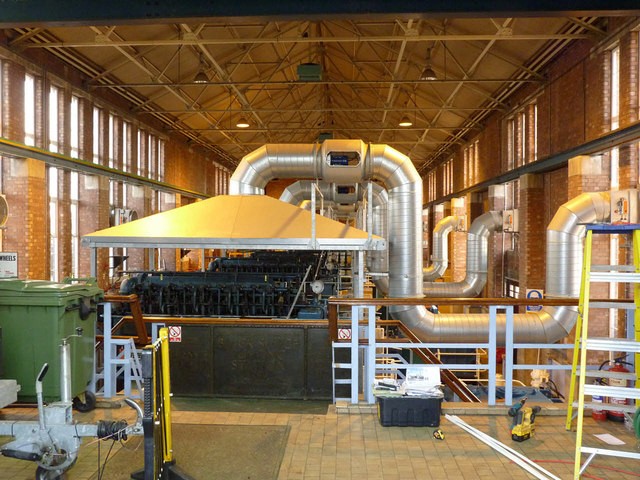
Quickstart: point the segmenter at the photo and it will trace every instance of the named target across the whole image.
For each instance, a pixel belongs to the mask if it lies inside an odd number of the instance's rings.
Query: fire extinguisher
[[[614,365],[609,370],[610,372],[629,373],[630,371],[624,367],[624,364],[631,365],[631,364],[622,360],[626,357],[619,357],[614,360]],[[625,417],[623,412],[617,411],[607,411],[607,415],[608,419],[618,422],[624,422]],[[609,386],[624,387],[628,387],[628,380],[615,378],[611,378],[609,381]],[[629,404],[628,398],[610,397],[610,404],[625,405]]]
[[[593,408],[592,411],[592,418],[597,421],[607,421],[607,411],[603,409],[599,409]],[[592,403],[601,403],[605,402],[606,398],[600,395],[592,395]],[[594,384],[599,385],[606,385],[604,378],[598,378],[594,380]],[[604,362],[600,367],[601,370],[605,364]]]

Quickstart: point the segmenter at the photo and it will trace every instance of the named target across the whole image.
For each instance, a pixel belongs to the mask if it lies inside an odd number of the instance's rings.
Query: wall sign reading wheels
[[[18,277],[18,256],[17,252],[0,252],[0,278],[7,278]]]

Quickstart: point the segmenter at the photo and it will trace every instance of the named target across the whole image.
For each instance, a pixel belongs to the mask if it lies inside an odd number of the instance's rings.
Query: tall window
[[[443,164],[443,195],[448,195],[452,193],[453,189],[453,158]]]
[[[516,137],[515,130],[516,124],[515,119],[511,118],[507,120],[507,170],[511,170],[514,168],[515,164],[514,158],[515,154],[515,141]]]
[[[114,116],[111,114],[109,114],[108,137],[109,144],[108,147],[108,158],[109,156],[108,165],[110,168],[114,168],[115,160],[115,142],[114,135],[115,137],[114,126]]]
[[[122,139],[123,146],[122,161],[123,166],[122,170],[126,172],[130,171],[128,163],[129,161],[129,141],[128,139],[129,125],[127,122],[123,122]]]
[[[165,147],[163,139],[158,139],[158,145],[157,149],[158,155],[158,175],[157,179],[160,181],[165,181],[165,166],[164,147]]]
[[[71,97],[70,112],[70,151],[71,157],[75,158],[79,158],[79,99],[74,96]]]
[[[70,201],[71,235],[71,246],[72,268],[72,277],[79,278],[79,228],[78,210],[79,198],[79,173],[71,171],[70,174]]]
[[[533,114],[533,143],[532,147],[533,153],[533,161],[536,161],[538,158],[538,112],[537,103],[532,104]]]
[[[526,147],[527,143],[526,130],[526,116],[523,110],[518,115],[518,137],[517,148],[518,146],[517,165],[518,167],[524,165],[527,160]]]
[[[436,197],[436,171],[434,170],[428,174],[428,201],[435,201]]]
[[[48,130],[49,138],[49,151],[54,152],[59,152],[58,136],[59,134],[58,121],[58,88],[51,85],[49,92],[49,132]]]
[[[100,112],[98,108],[94,107],[93,110],[92,122],[93,138],[93,163],[97,164],[100,163],[100,130],[99,123]]]
[[[31,146],[35,146],[35,80],[33,76],[29,75],[25,75],[24,94],[24,114],[25,144]]]
[[[619,98],[620,90],[620,50],[618,46],[611,50],[611,130],[619,128],[619,104],[620,96]]]
[[[619,73],[620,67],[620,50],[618,45],[611,50],[611,89],[610,93],[611,129],[614,130],[619,127],[619,110],[620,88],[620,77]],[[619,187],[619,152],[618,148],[613,148],[610,153],[611,175],[611,189],[616,191]]]
[[[48,188],[49,210],[49,224],[50,250],[49,254],[50,262],[50,281],[58,281],[58,170],[54,167],[48,167]]]
[[[137,133],[137,160],[136,171],[137,175],[141,175],[141,167],[142,163],[141,154],[141,132],[138,128]]]
[[[479,141],[477,140],[464,149],[463,155],[464,167],[464,186],[467,187],[474,185],[478,182],[479,145]]]

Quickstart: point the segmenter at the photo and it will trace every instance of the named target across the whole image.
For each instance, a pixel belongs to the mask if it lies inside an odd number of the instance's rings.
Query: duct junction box
[[[512,233],[519,231],[519,216],[518,209],[511,209],[509,210],[505,210],[502,212],[503,216],[503,232]]]
[[[638,195],[638,190],[627,189],[629,190],[611,191],[610,195],[611,207],[611,223],[637,223],[638,221],[637,205]]]

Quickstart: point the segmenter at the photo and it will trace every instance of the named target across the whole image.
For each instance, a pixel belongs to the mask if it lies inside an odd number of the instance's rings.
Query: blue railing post
[[[366,358],[367,370],[366,383],[363,388],[365,395],[365,399],[368,404],[374,404],[373,385],[376,372],[376,327],[375,306],[367,306],[368,316],[368,344]]]
[[[488,405],[496,405],[496,357],[497,353],[496,351],[497,329],[497,306],[492,305],[489,309],[490,311],[489,345],[488,354]]]
[[[504,308],[506,313],[505,338],[505,370],[504,368],[505,376],[505,405],[512,405],[513,365],[514,364],[513,351],[513,306],[505,306],[499,308]]]
[[[360,310],[360,306],[352,306],[351,319],[351,404],[358,404],[359,374],[359,342],[358,337]]]

